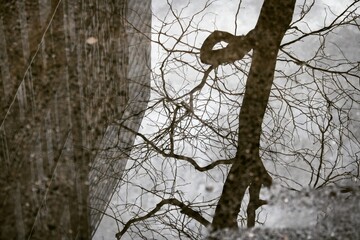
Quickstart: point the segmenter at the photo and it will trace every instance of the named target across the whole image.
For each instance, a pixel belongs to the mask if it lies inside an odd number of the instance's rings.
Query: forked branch
[[[211,225],[210,224],[210,222],[203,217],[199,212],[192,209],[187,205],[180,201],[175,198],[171,198],[167,199],[164,199],[157,204],[156,207],[145,215],[137,218],[134,218],[128,221],[125,225],[123,229],[115,235],[118,240],[123,236],[130,227],[133,224],[137,222],[143,221],[154,216],[163,206],[168,204],[176,206],[180,208],[182,213],[193,219],[197,221],[201,224],[205,226]]]

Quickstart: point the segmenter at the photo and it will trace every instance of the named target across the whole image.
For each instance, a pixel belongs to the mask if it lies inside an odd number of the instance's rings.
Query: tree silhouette
[[[168,10],[155,32],[154,42],[163,53],[161,61],[154,65],[152,92],[152,99],[145,114],[144,130],[137,132],[133,131],[138,137],[118,193],[119,200],[114,217],[119,225],[118,239],[127,234],[134,238],[160,238],[177,237],[197,239],[207,232],[229,228],[236,229],[239,225],[251,227],[262,221],[258,210],[268,202],[260,198],[261,186],[270,187],[274,181],[286,188],[298,191],[303,187],[321,188],[335,183],[339,184],[359,178],[359,132],[355,127],[358,122],[359,92],[358,59],[350,57],[341,50],[343,46],[329,47],[336,33],[358,27],[358,1],[353,1],[318,27],[310,26],[306,19],[315,7],[315,1],[306,1],[301,5],[294,0],[279,1],[265,0],[254,28],[244,35],[237,35],[221,30],[211,31],[204,41],[199,42],[198,38],[205,36],[201,22],[213,2],[206,2],[204,8],[188,17],[183,17],[189,5],[180,8],[168,2]],[[202,176],[212,183],[203,187],[190,187],[195,176]],[[332,57],[327,51],[336,51]],[[222,191],[214,190],[220,184]],[[186,189],[199,189],[198,193],[191,190]],[[237,5],[240,10],[242,1]],[[228,45],[219,47],[224,42]]]
[[[262,132],[261,127],[272,85],[277,57],[281,41],[292,19],[295,0],[283,1],[275,1],[267,0],[262,7],[257,25],[250,36],[245,36],[243,40],[234,43],[230,43],[229,46],[240,50],[242,42],[253,42],[253,58],[246,86],[245,94],[239,116],[238,144],[236,155],[231,168],[224,185],[223,191],[216,209],[212,225],[213,229],[233,228],[237,228],[237,217],[240,210],[240,205],[246,190],[249,186],[250,200],[247,210],[247,226],[251,227],[255,225],[255,212],[257,208],[263,205],[263,201],[259,199],[261,184],[270,187],[272,180],[264,167],[259,155],[260,137]],[[242,59],[245,51],[232,51],[237,54],[240,52],[238,60]]]

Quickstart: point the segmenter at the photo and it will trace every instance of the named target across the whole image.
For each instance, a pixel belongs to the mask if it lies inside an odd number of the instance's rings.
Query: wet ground
[[[351,186],[331,187],[320,190],[305,190],[298,192],[281,191],[272,196],[270,202],[270,207],[282,209],[283,213],[287,212],[291,214],[283,215],[280,213],[278,226],[274,225],[270,227],[260,227],[248,230],[230,231],[224,231],[213,234],[207,239],[220,239],[229,240],[233,239],[246,240],[271,240],[279,239],[283,240],[302,239],[351,240],[356,239],[360,239],[360,187],[352,184]],[[308,221],[313,218],[315,221]]]

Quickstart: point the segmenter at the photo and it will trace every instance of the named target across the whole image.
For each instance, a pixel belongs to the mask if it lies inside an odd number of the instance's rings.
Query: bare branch
[[[192,209],[187,205],[180,201],[174,198],[169,198],[171,199],[164,199],[156,205],[156,207],[148,213],[142,217],[134,218],[128,221],[120,232],[116,234],[116,238],[119,240],[126,232],[130,227],[133,224],[140,221],[143,221],[154,216],[161,208],[162,206],[167,205],[167,204],[176,206],[180,208],[181,210],[180,212],[193,219],[197,221],[203,225],[206,226],[210,225],[210,222],[203,217],[201,215],[199,212]]]

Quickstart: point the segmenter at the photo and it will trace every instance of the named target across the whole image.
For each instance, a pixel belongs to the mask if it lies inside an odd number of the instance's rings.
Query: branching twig
[[[192,209],[187,205],[180,201],[175,198],[171,198],[169,199],[164,199],[159,203],[157,204],[155,208],[142,217],[134,218],[128,221],[120,232],[116,234],[116,238],[119,240],[126,232],[130,227],[134,223],[142,221],[152,217],[161,209],[161,207],[167,204],[176,206],[180,208],[182,213],[193,219],[197,221],[201,224],[205,226],[211,225],[209,221],[203,217],[201,215],[199,212]]]
[[[135,134],[141,138],[148,144],[158,153],[162,155],[164,157],[174,158],[176,159],[185,161],[189,163],[194,166],[195,169],[201,172],[204,172],[210,170],[219,165],[224,164],[232,164],[234,160],[235,159],[225,159],[217,160],[204,167],[199,166],[198,164],[193,158],[186,156],[173,153],[167,153],[162,150],[154,143],[150,140],[144,135],[127,127],[124,125],[122,125],[123,128]]]

